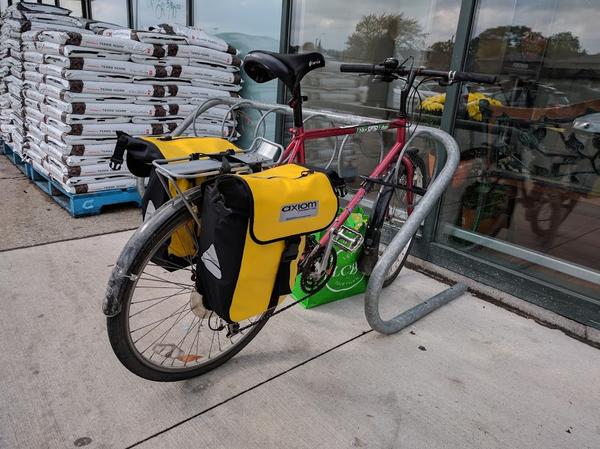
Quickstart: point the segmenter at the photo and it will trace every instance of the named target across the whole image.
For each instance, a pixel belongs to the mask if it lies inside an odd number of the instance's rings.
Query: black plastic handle
[[[473,82],[477,83],[494,84],[497,82],[498,77],[495,75],[490,75],[471,72],[460,72],[456,71],[454,76],[454,80],[459,81]]]
[[[376,74],[376,65],[372,64],[340,64],[340,72],[353,73],[357,73]]]

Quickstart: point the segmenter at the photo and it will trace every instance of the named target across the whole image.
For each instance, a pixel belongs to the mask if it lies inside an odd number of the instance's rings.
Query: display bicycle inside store
[[[203,0],[59,0],[41,2],[63,6],[82,16],[137,28],[155,24],[157,16],[174,23],[200,24],[210,33],[223,38],[244,53],[256,49],[295,53],[318,51],[325,56],[325,68],[308,74],[303,84],[307,107],[385,119],[393,117],[398,108],[401,81],[386,83],[338,71],[341,63],[378,63],[388,57],[439,70],[451,69],[498,75],[500,81],[494,86],[464,83],[447,87],[427,79],[419,79],[419,95],[413,96],[409,108],[426,123],[452,133],[460,145],[461,162],[450,187],[422,228],[413,255],[500,289],[589,326],[600,328],[600,177],[600,31],[596,25],[597,7],[588,0],[427,0],[419,2],[400,0],[347,1],[275,0],[239,2],[226,0],[216,3]],[[307,146],[309,162],[321,165],[336,156],[339,170],[351,185],[377,164],[382,142],[374,135],[355,136],[346,144],[343,154],[333,155],[333,142],[329,139]],[[244,98],[265,102],[286,101],[284,88],[245,82]],[[418,146],[431,172],[441,165],[433,142],[421,141]],[[272,123],[274,135],[283,140],[286,123]],[[0,11],[13,2],[2,0]],[[394,135],[383,134],[385,145]]]

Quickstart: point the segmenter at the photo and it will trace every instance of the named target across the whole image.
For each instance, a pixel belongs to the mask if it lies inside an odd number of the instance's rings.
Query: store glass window
[[[207,32],[223,39],[236,48],[242,59],[249,51],[257,49],[272,51],[279,51],[281,30],[282,4],[281,0],[248,0],[241,2],[234,0],[222,0],[218,2],[203,0],[194,0],[194,26],[202,28]],[[244,98],[267,103],[277,103],[277,83],[273,82],[262,84],[258,84],[247,77],[242,70],[242,75],[244,83],[241,94]],[[247,109],[247,114],[240,122],[240,130],[243,136],[242,146],[249,146],[254,132],[254,125],[258,119],[258,113]],[[272,140],[275,136],[275,116],[265,121],[266,129],[261,128],[259,132]]]
[[[60,0],[60,6],[68,9],[72,11],[72,15],[77,17],[81,17],[82,15],[82,8],[81,1],[79,0]]]
[[[126,26],[128,25],[127,2],[124,0],[91,0],[91,15],[94,20],[103,21],[120,25]]]
[[[339,72],[341,63],[379,63],[390,57],[418,66],[443,69],[449,68],[460,8],[460,0],[426,0],[418,2],[406,0],[376,0],[367,2],[358,0],[330,1],[304,0],[293,3],[293,21],[291,37],[292,52],[320,51],[326,58],[326,68],[309,73],[303,80],[303,94],[308,96],[307,107],[345,112],[373,118],[390,119],[395,118],[399,105],[401,81],[391,83],[379,82],[370,77]],[[392,147],[395,133],[390,132],[383,135],[373,134],[351,137],[346,141],[329,139],[307,143],[308,163],[335,168],[352,184],[360,182],[359,175],[368,175],[377,163],[383,151]],[[419,87],[419,94],[412,97],[408,107],[425,122],[438,127],[443,107],[422,109],[420,104],[431,96],[441,100],[446,89],[435,82],[424,81]],[[431,142],[418,143],[423,150],[420,156],[425,159],[430,158]],[[329,126],[327,122],[316,119],[307,123],[307,127]]]
[[[188,4],[187,0],[133,0],[134,20],[136,28],[141,29],[163,23],[172,23],[184,25],[188,23]]]
[[[600,128],[600,29],[597,24],[598,11],[596,3],[588,0],[481,0],[478,4],[466,70],[500,75],[499,86],[468,85],[462,93],[455,134],[461,148],[461,162],[451,187],[445,197],[438,227],[438,239],[457,249],[569,290],[596,298],[600,297]]]

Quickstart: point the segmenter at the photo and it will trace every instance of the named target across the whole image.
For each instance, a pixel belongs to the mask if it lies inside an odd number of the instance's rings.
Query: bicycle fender
[[[116,263],[110,276],[102,306],[103,313],[110,318],[120,313],[122,306],[120,298],[130,284],[138,280],[127,275],[141,247],[153,232],[152,219],[146,222],[137,230],[124,247]]]
[[[102,311],[108,317],[112,317],[118,315],[122,309],[122,303],[121,299],[126,292],[137,280],[137,276],[128,275],[131,271],[138,259],[141,249],[150,242],[153,237],[168,221],[170,217],[181,209],[186,207],[184,202],[179,196],[165,203],[148,219],[139,227],[126,244],[116,262],[109,279],[102,305]],[[188,200],[194,202],[201,198],[202,193],[201,186],[190,189],[186,193]]]

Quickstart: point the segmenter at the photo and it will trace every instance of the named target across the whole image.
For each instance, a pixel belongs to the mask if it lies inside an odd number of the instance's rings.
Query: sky
[[[424,45],[428,46],[437,41],[452,39],[456,31],[461,1],[457,0],[294,0],[292,44],[296,45],[320,39],[324,48],[343,50],[348,36],[362,17],[368,14],[402,13],[409,17],[418,19],[427,37]],[[548,36],[559,32],[570,31],[579,38],[584,48],[591,54],[600,52],[600,33],[599,20],[600,0],[480,0],[476,20],[475,35],[488,28],[503,25],[526,25]],[[251,35],[264,36],[279,40],[282,6],[282,0],[195,0],[194,5],[195,24],[214,34],[235,32]],[[98,12],[102,11],[102,18],[106,20],[117,17],[125,19],[126,15],[121,3],[113,0],[92,0]],[[186,0],[170,0],[184,4]],[[155,0],[139,0],[147,3]]]
[[[461,0],[301,0],[295,2],[293,44],[299,44],[320,39],[324,48],[343,50],[348,36],[362,17],[368,14],[396,13],[401,12],[410,17],[418,19],[424,31],[428,36],[425,43],[427,47],[435,42],[453,38],[456,32]],[[582,45],[591,53],[600,52],[600,33],[599,20],[600,0],[480,0],[476,22],[475,35],[488,28],[503,25],[527,25],[547,36],[560,32],[569,31],[580,38]]]

